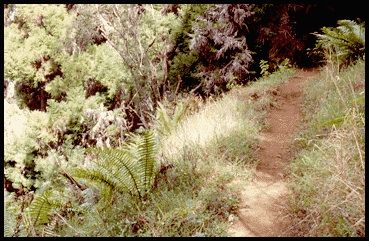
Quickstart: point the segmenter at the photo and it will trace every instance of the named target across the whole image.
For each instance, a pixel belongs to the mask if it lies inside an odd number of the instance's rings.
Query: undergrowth
[[[268,108],[273,101],[268,91],[287,79],[295,72],[290,69],[276,72],[246,87],[236,87],[219,99],[202,104],[198,104],[199,110],[184,117],[159,137],[159,158],[161,162],[161,169],[155,181],[153,189],[145,202],[141,206],[134,202],[128,196],[116,193],[111,205],[103,210],[93,209],[83,216],[83,222],[77,216],[70,221],[59,234],[63,236],[73,235],[76,228],[83,231],[78,235],[86,236],[226,236],[230,224],[229,220],[235,216],[238,205],[238,194],[241,185],[232,181],[239,179],[247,182],[251,174],[250,170],[257,164],[251,155],[252,146],[256,141]],[[260,97],[256,99],[250,97],[255,94]],[[158,128],[164,126],[158,123]]]
[[[242,184],[247,182],[256,163],[251,154],[254,142],[256,142],[268,109],[274,103],[269,91],[286,80],[294,73],[293,69],[283,69],[253,83],[246,87],[235,87],[228,93],[217,99],[196,105],[197,111],[191,110],[191,106],[185,107],[190,110],[180,118],[163,111],[163,115],[170,115],[159,119],[170,122],[169,128],[159,123],[155,128],[165,128],[164,132],[157,131],[158,156],[159,168],[151,189],[140,203],[128,193],[112,190],[112,195],[104,196],[103,191],[84,182],[77,188],[68,183],[70,179],[63,179],[59,186],[51,186],[59,196],[58,201],[64,202],[62,206],[54,209],[48,215],[48,222],[35,227],[29,225],[30,232],[22,230],[22,216],[16,217],[20,210],[14,211],[16,198],[7,199],[7,215],[6,236],[67,236],[216,236],[226,236],[230,223],[236,213]],[[187,99],[185,105],[192,101]],[[37,191],[38,198],[42,192]],[[14,235],[14,229],[19,233]]]
[[[365,149],[364,130],[365,126],[364,113],[365,105],[364,100],[365,86],[365,62],[361,60],[341,72],[338,71],[338,66],[328,64],[315,81],[311,81],[305,90],[304,115],[307,125],[305,131],[301,132],[299,137],[300,155],[292,162],[292,171],[294,178],[292,188],[295,194],[291,204],[295,224],[291,229],[295,235],[302,236],[365,236],[365,209],[364,202],[365,180]]]

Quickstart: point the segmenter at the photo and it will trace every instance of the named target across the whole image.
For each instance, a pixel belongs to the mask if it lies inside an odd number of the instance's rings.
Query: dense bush
[[[171,55],[168,56],[170,63],[168,75],[168,79],[172,85],[180,87],[175,91],[187,90],[187,91],[195,88],[201,83],[201,79],[196,75],[198,66],[200,62],[198,54],[189,48],[191,39],[191,35],[194,32],[193,27],[196,22],[197,18],[203,14],[209,6],[205,4],[192,4],[188,5],[179,5],[179,16],[180,24],[175,28],[173,30],[174,47]]]
[[[247,44],[246,35],[248,33],[247,22],[253,14],[252,9],[252,5],[244,4],[224,5],[216,5],[208,9],[203,15],[199,17],[194,29],[194,33],[191,40],[190,49],[194,50],[199,56],[202,64],[198,74],[202,79],[204,88],[207,93],[212,93],[218,88],[225,89],[228,82],[241,83],[246,81],[249,70],[249,64],[252,60],[251,53]]]
[[[365,53],[365,23],[358,24],[354,21],[350,20],[340,20],[337,22],[339,26],[335,28],[329,27],[324,27],[321,29],[323,33],[321,34],[315,33],[318,39],[316,48],[325,51],[325,58],[329,61],[337,61],[341,64],[346,65],[364,57]]]

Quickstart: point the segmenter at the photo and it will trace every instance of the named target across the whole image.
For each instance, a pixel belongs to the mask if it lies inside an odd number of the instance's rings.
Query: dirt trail
[[[248,185],[243,188],[241,199],[240,208],[238,211],[238,220],[234,222],[229,232],[230,236],[256,237],[261,236],[267,237],[288,236],[284,231],[289,225],[289,221],[286,209],[289,191],[287,187],[287,179],[289,162],[292,157],[292,150],[293,138],[300,123],[300,106],[302,99],[302,88],[306,81],[317,75],[317,71],[307,71],[299,70],[289,81],[284,84],[279,86],[273,93],[276,99],[276,106],[270,110],[266,120],[266,129],[262,132],[258,147],[254,154],[259,162],[253,179]]]

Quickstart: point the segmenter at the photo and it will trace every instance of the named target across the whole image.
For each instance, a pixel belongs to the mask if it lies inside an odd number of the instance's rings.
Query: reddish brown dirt
[[[276,105],[270,110],[266,119],[266,128],[261,134],[260,142],[254,154],[258,160],[258,164],[253,179],[242,191],[240,207],[238,211],[238,220],[235,221],[229,231],[231,236],[267,237],[284,236],[290,235],[285,231],[290,224],[287,208],[289,191],[287,187],[288,171],[289,163],[292,157],[293,138],[299,127],[301,118],[300,107],[302,99],[302,88],[306,82],[318,73],[315,71],[307,71],[299,70],[289,81],[279,86],[276,90],[271,92],[275,95]]]

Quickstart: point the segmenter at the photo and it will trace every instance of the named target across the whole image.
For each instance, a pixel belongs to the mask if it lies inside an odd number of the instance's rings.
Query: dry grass
[[[182,171],[184,175],[189,175],[193,183],[197,183],[201,180],[201,187],[192,187],[193,190],[199,188],[199,193],[203,193],[202,203],[221,213],[227,209],[226,215],[222,214],[218,217],[217,227],[221,228],[225,234],[229,224],[228,220],[233,218],[236,205],[232,200],[237,197],[242,187],[249,182],[253,170],[257,165],[256,161],[252,156],[253,145],[258,141],[259,134],[268,110],[273,103],[273,99],[270,93],[276,86],[288,80],[295,71],[290,69],[275,73],[246,87],[236,87],[221,97],[215,100],[209,100],[204,104],[199,104],[195,101],[200,110],[185,117],[178,125],[171,134],[161,140],[162,161],[174,164],[173,173]],[[230,200],[223,202],[225,192]],[[181,183],[183,191],[188,184]],[[211,199],[207,201],[209,193],[211,193]]]
[[[365,168],[364,111],[364,103],[359,101],[363,93],[364,89],[358,89],[354,87],[358,82],[363,80],[364,72],[364,63],[360,62],[339,74],[328,67],[322,74],[323,81],[314,81],[306,91],[305,114],[309,124],[308,132],[304,133],[306,144],[298,158],[293,162],[292,169],[295,180],[293,187],[295,196],[291,203],[296,224],[291,228],[296,236],[365,236],[365,202],[364,198],[365,188]],[[324,96],[324,100],[320,99]]]
[[[293,74],[294,70],[284,70],[286,71],[274,73],[268,77],[253,83],[249,86],[245,88],[239,87],[235,88],[218,100],[214,101],[210,101],[205,105],[200,107],[200,111],[189,116],[182,121],[174,132],[163,141],[163,152],[166,157],[174,157],[185,148],[192,146],[203,149],[208,148],[213,145],[238,134],[242,134],[248,144],[252,144],[257,138],[264,118],[267,110],[273,101],[267,92],[275,86],[289,79],[287,78]],[[258,99],[253,99],[252,95],[257,95]]]

